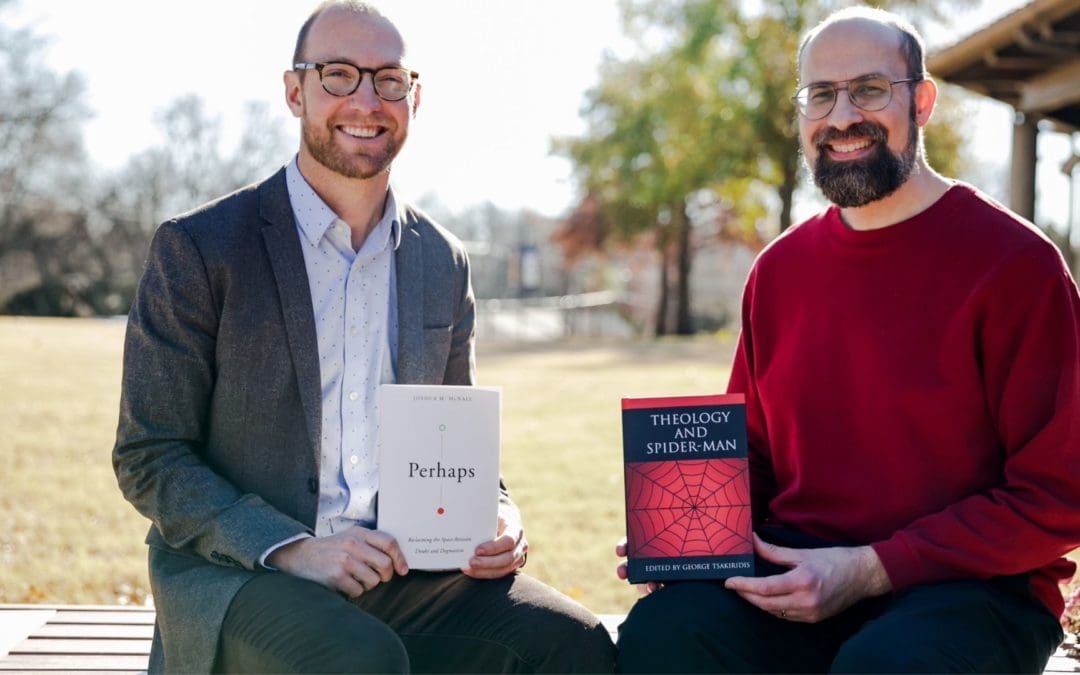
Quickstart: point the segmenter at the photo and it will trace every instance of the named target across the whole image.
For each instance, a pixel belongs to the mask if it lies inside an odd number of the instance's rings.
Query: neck
[[[367,179],[345,177],[329,169],[314,159],[302,149],[298,157],[298,169],[319,196],[351,229],[353,250],[358,250],[383,216],[389,183],[389,172],[385,171]]]
[[[953,183],[931,169],[923,160],[919,159],[909,179],[889,196],[859,207],[841,208],[841,219],[854,230],[871,230],[885,228],[908,219],[927,209],[945,194]]]

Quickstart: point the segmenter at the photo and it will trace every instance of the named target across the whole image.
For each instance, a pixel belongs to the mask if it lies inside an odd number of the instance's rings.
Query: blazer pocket
[[[452,334],[450,326],[426,328],[423,329],[423,355],[422,359],[424,376],[425,381],[431,383],[441,383],[446,370],[450,352]]]

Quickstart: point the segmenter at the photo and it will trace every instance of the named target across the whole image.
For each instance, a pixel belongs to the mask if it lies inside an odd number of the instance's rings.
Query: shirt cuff
[[[265,562],[272,553],[282,547],[299,540],[312,537],[312,535],[305,533],[301,533],[284,540],[272,546],[262,553],[258,560],[258,564],[263,568],[269,570],[278,571],[274,568]]]

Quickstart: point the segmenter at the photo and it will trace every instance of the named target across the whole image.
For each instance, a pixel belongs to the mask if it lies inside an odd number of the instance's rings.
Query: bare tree
[[[156,226],[166,218],[194,207],[264,177],[284,162],[288,155],[280,118],[274,118],[263,103],[246,104],[244,125],[234,148],[227,154],[222,151],[222,126],[220,118],[208,114],[201,99],[192,94],[177,99],[159,113],[157,121],[166,138],[163,145],[147,149],[131,157],[120,171],[103,181],[93,207],[93,218],[108,244],[105,248],[112,256],[112,286],[120,300],[120,311],[126,310],[140,274],[148,245]]]
[[[36,287],[46,289],[46,294],[63,295],[56,290],[69,284],[61,277],[67,264],[57,265],[59,253],[75,258],[62,235],[73,227],[68,213],[77,208],[89,192],[87,164],[80,126],[87,113],[83,100],[85,86],[81,77],[74,73],[58,74],[43,66],[47,42],[27,28],[13,28],[0,22],[0,112],[0,307],[8,305],[11,299]],[[0,16],[11,7],[11,2],[0,0]]]
[[[181,97],[162,110],[157,120],[165,136],[164,144],[135,154],[122,169],[108,176],[94,170],[84,150],[82,131],[87,114],[84,81],[77,73],[57,74],[44,66],[47,41],[28,28],[13,28],[0,22],[0,195],[0,313],[64,315],[116,314],[127,310],[140,274],[148,243],[157,224],[167,216],[188,209],[263,176],[287,159],[281,121],[272,117],[264,104],[247,104],[246,122],[231,153],[222,152],[222,121],[208,114],[202,101],[194,95]],[[11,5],[10,0],[0,0],[0,18]]]

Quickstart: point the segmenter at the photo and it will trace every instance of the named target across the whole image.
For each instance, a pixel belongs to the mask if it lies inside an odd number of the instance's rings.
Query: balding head
[[[304,53],[309,32],[316,20],[329,10],[349,12],[381,20],[395,32],[401,40],[404,54],[404,41],[393,22],[372,3],[361,0],[324,0],[311,13],[299,30],[294,50],[293,63],[298,63],[305,60]]]
[[[877,35],[881,49],[895,49],[904,62],[906,70],[905,77],[922,77],[925,73],[924,50],[922,38],[918,32],[909,22],[894,14],[878,9],[866,7],[850,7],[834,13],[807,32],[800,44],[798,56],[799,79],[805,83],[803,67],[807,50],[811,48],[826,48],[839,28],[858,28]]]

